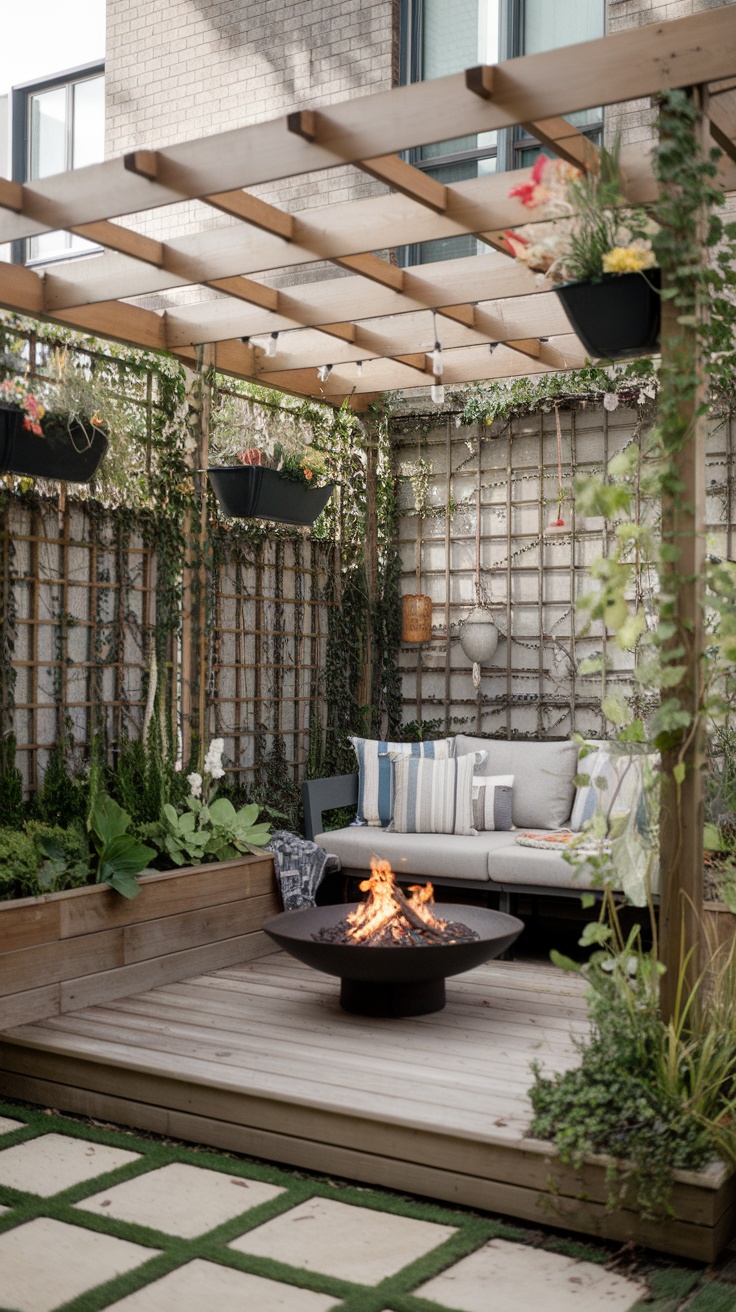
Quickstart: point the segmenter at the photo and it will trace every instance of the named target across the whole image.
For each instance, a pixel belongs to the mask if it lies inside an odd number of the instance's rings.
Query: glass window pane
[[[73,88],[73,133],[72,168],[77,168],[102,161],[104,157],[105,106],[104,101],[104,77],[101,76],[76,83]]]
[[[481,63],[492,64],[498,62],[499,35],[499,0],[424,0],[422,36],[422,75],[425,80],[452,74]],[[444,154],[452,154],[488,146],[495,147],[496,133],[487,133],[481,138],[473,136],[424,147],[421,152],[421,158],[429,158]]]
[[[30,125],[29,180],[41,179],[64,171],[67,167],[67,88],[63,86],[30,97]]]
[[[604,36],[604,0],[546,0],[524,0],[524,17],[523,53],[528,55]]]
[[[472,234],[440,239],[419,244],[418,248],[418,263],[434,262],[474,255],[481,251],[487,251],[488,247],[484,243],[480,243]],[[484,159],[460,162],[426,170],[428,174],[447,185],[479,176],[484,176],[495,171],[496,165],[495,156]]]

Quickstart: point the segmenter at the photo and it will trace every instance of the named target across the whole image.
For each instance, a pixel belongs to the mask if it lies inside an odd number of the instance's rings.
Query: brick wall
[[[108,0],[106,71],[107,79],[107,156],[115,156],[133,148],[158,147],[269,119],[296,108],[320,107],[352,96],[387,90],[397,78],[398,30],[395,0],[240,0]],[[257,195],[290,211],[372,195],[384,189],[350,166],[343,170],[298,178],[253,189]],[[173,237],[204,227],[221,227],[227,220],[201,204],[184,204],[167,208],[163,226],[160,215],[141,216],[135,225],[153,235]]]

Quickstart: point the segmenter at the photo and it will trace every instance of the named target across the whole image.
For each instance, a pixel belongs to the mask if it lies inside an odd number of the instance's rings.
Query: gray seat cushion
[[[365,826],[352,826],[338,830],[316,835],[315,842],[338,856],[344,869],[369,870],[371,854],[388,861],[395,873],[402,879],[409,876],[421,879],[489,881],[489,855],[509,844],[517,851],[512,832],[488,832],[475,836],[428,834],[399,834]]]
[[[570,865],[559,851],[548,851],[518,845],[515,841],[489,854],[489,870],[491,881],[501,884],[550,888],[579,889],[583,891],[592,887],[591,879],[592,869],[588,864],[581,862],[580,868]],[[540,836],[544,836],[544,831],[539,830]]]
[[[578,745],[572,742],[538,741],[509,741],[474,737],[458,734],[456,738],[456,755],[486,750],[489,756],[477,773],[483,776],[513,774],[512,812],[514,825],[519,828],[560,829],[569,823],[575,789],[573,780],[578,771]]]

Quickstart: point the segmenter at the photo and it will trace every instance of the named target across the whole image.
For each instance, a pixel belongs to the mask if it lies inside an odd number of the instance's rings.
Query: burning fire
[[[434,892],[432,884],[410,886],[408,899],[396,885],[394,874],[388,862],[371,857],[371,877],[360,884],[361,892],[368,892],[368,898],[346,917],[348,938],[355,943],[362,943],[379,936],[390,937],[391,941],[399,944],[411,938],[411,928],[428,931],[439,936],[447,929],[447,922],[435,916],[431,909],[434,904]]]

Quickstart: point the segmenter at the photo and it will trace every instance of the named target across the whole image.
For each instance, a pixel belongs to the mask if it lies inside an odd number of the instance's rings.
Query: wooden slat
[[[88,224],[78,225],[69,230],[77,235],[104,247],[160,268],[165,264],[164,244],[116,223],[100,221]]]
[[[14,213],[22,213],[23,207],[23,189],[21,184],[4,178],[0,178],[0,208],[6,209]]]
[[[337,265],[395,291],[400,292],[404,291],[405,277],[404,271],[372,254],[368,253],[354,256],[342,257],[334,257],[333,262]]]
[[[59,997],[59,1010],[64,1013],[110,1001],[136,991],[149,989],[185,978],[193,972],[216,969],[269,954],[274,950],[272,941],[260,931],[254,931],[114,969],[61,982]]]
[[[732,76],[736,31],[734,8],[728,5],[666,23],[659,23],[496,65],[491,99],[469,94],[464,73],[408,86],[330,106],[326,133],[320,125],[320,141],[309,141],[288,130],[285,117],[155,152],[134,152],[136,173],[126,170],[123,160],[114,160],[36,182],[24,191],[24,216],[5,213],[0,229],[0,242],[35,235],[38,223],[62,228],[149,209],[183,199],[201,197],[307,172],[399,152],[409,147],[534,122],[600,105],[649,96],[671,86],[687,86]]]
[[[41,981],[46,985],[123,964],[123,929],[114,929],[69,940],[47,943],[0,955],[0,996],[33,989]]]
[[[0,1031],[44,1019],[60,1013],[60,985],[57,983],[10,993],[0,999]]]
[[[736,89],[732,89],[710,97],[708,105],[708,112],[711,133],[716,143],[732,159],[736,159]]]
[[[76,890],[69,894],[56,895],[60,919],[60,934],[62,938],[104,930],[217,905],[240,898],[246,893],[250,896],[263,896],[275,888],[271,858],[246,857],[240,861],[213,864],[203,869],[204,879],[192,869],[169,871],[142,877],[141,893],[133,900],[123,899],[112,890],[95,887]]]
[[[275,289],[245,277],[240,276],[221,279],[206,280],[204,284],[218,291],[271,311],[277,311],[279,306],[279,292]]]
[[[13,902],[0,902],[0,954],[14,951],[57,939],[60,933],[60,907],[59,900],[28,898]]]
[[[266,918],[280,910],[275,889],[265,895],[228,902],[222,905],[141,922],[124,927],[123,965],[127,965],[226,938],[244,934],[260,928]]]
[[[558,156],[574,166],[585,170],[595,167],[601,157],[598,148],[576,127],[560,116],[540,121],[523,123],[522,127],[539,142]]]
[[[392,189],[439,213],[444,213],[448,205],[448,188],[429,175],[411,165],[394,154],[360,162],[359,167],[363,172],[389,185]]]
[[[294,220],[291,215],[264,201],[243,191],[238,190],[205,196],[203,200],[209,205],[229,215],[240,219],[255,227],[288,241],[292,240],[294,233]]]

